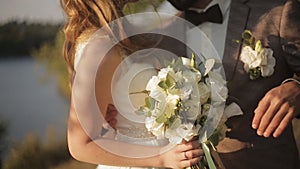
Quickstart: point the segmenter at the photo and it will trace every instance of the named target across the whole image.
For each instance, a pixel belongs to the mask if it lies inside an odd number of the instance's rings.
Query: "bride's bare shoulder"
[[[90,30],[86,30],[83,32],[81,34],[78,38],[77,40],[77,44],[79,44],[89,41],[93,39],[101,39],[105,41],[105,40],[109,40],[109,36],[108,33],[103,30],[99,29],[88,29]]]
[[[111,42],[110,36],[107,33],[100,29],[88,29],[90,30],[86,30],[80,34],[80,35],[76,40],[75,48],[76,48],[75,54],[75,58],[74,63],[75,67],[77,67],[79,61],[82,57],[82,55],[90,55],[96,53],[102,53],[108,49],[109,49],[112,43]]]

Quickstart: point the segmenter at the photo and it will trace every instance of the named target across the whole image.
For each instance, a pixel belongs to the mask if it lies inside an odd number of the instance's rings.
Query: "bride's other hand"
[[[204,153],[197,139],[193,141],[187,142],[180,144],[177,145],[169,151],[168,151],[161,155],[162,160],[164,164],[162,165],[169,168],[179,169],[182,168],[189,167],[196,164],[200,162],[200,161],[204,155]]]
[[[116,117],[118,113],[118,112],[114,105],[112,104],[108,104],[105,116],[105,119],[109,124],[112,128],[116,129],[116,126],[117,122]]]

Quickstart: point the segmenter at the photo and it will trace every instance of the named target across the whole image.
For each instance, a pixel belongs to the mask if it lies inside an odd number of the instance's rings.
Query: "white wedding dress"
[[[144,98],[141,94],[136,94],[130,95],[129,92],[136,92],[144,90],[147,82],[148,81],[144,79],[150,78],[153,73],[153,66],[147,64],[139,63],[134,63],[130,60],[125,59],[120,65],[115,72],[113,79],[112,86],[114,90],[112,91],[113,103],[117,109],[119,113],[116,118],[117,120],[116,130],[114,131],[110,130],[104,135],[108,135],[118,141],[126,142],[127,143],[144,145],[149,146],[163,146],[168,144],[168,141],[164,139],[157,139],[150,133],[147,130],[144,123],[142,123],[144,117],[138,116],[134,113],[134,109],[137,109],[139,105],[143,104]],[[91,42],[80,43],[77,47],[75,59],[75,70],[78,71],[77,68],[81,58],[81,56],[87,44]],[[128,167],[114,166],[98,165],[96,169],[141,169],[141,167]],[[96,35],[93,35],[93,38],[100,39],[109,38],[108,36],[98,35],[96,31]],[[136,72],[140,69],[139,73]]]

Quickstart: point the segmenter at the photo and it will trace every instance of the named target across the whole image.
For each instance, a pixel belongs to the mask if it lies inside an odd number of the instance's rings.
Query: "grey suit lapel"
[[[224,67],[226,73],[226,77],[227,81],[231,81],[234,75],[241,48],[241,44],[237,43],[236,40],[242,41],[241,40],[241,34],[246,28],[248,18],[250,10],[250,9],[246,4],[247,0],[232,0],[231,5],[229,20],[227,33],[226,40],[224,55],[223,59]]]

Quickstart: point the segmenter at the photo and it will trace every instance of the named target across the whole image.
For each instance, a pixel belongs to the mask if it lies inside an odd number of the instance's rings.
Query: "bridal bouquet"
[[[191,59],[181,57],[167,64],[167,66],[159,70],[157,75],[152,77],[148,82],[146,88],[143,92],[147,94],[145,101],[145,105],[140,107],[136,112],[137,114],[146,116],[145,121],[146,128],[154,135],[158,138],[167,138],[170,143],[178,144],[182,142],[183,140],[188,141],[195,137],[199,137],[199,132],[207,122],[208,113],[210,113],[213,108],[225,103],[227,96],[226,82],[220,74],[213,71],[216,61],[215,59],[209,59],[197,65],[194,54]],[[201,141],[202,147],[205,153],[205,162],[200,163],[202,168],[206,166],[211,169],[216,168],[214,161],[211,156],[210,150],[224,137],[227,128],[225,124],[227,118],[234,115],[233,112],[238,115],[237,111],[229,111],[227,114],[219,111],[215,111],[215,116],[221,117],[217,127],[211,136]],[[231,106],[231,110],[236,109]]]

